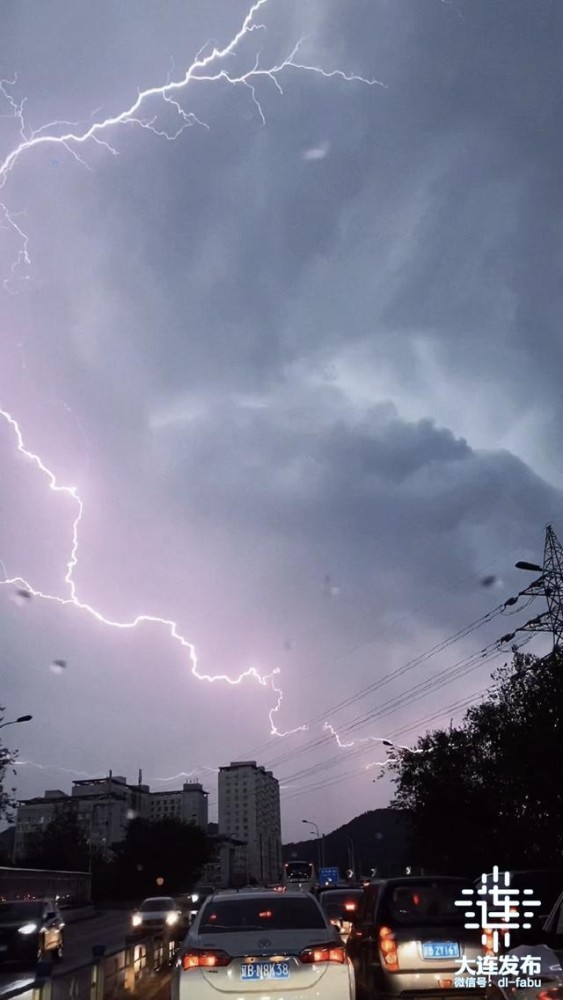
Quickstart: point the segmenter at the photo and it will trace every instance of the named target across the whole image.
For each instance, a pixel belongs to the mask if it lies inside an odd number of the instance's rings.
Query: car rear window
[[[464,899],[462,889],[473,889],[471,881],[419,883],[413,881],[403,885],[388,887],[382,900],[382,908],[385,914],[385,919],[406,925],[435,924],[443,922],[463,925],[466,919],[464,906],[456,905],[456,901]]]
[[[362,890],[352,891],[341,890],[343,891],[330,891],[322,894],[319,899],[322,908],[329,917],[344,917],[351,921],[354,917],[362,894]]]
[[[247,899],[223,899],[209,902],[203,912],[199,929],[199,933],[210,933],[237,930],[257,930],[326,929],[326,921],[314,900],[305,897],[285,896],[286,897]]]

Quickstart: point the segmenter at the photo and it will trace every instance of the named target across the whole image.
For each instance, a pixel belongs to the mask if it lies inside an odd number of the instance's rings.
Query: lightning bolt
[[[357,739],[347,743],[343,743],[336,729],[327,721],[323,724],[323,730],[328,731],[333,735],[336,741],[337,745],[340,749],[349,749],[363,744],[380,743],[385,746],[394,750],[399,750],[411,753],[422,753],[426,751],[419,749],[414,749],[407,746],[396,744],[386,738],[371,736]],[[390,761],[389,757],[384,762],[375,761],[365,765],[365,771],[378,766],[385,767]]]
[[[131,630],[143,623],[155,623],[167,629],[174,640],[187,650],[192,674],[199,680],[210,682],[222,681],[231,685],[237,685],[247,678],[253,678],[263,686],[270,686],[278,695],[277,704],[270,711],[270,719],[274,736],[274,729],[272,717],[281,704],[283,694],[273,681],[274,676],[279,672],[279,668],[266,675],[262,675],[253,667],[249,667],[235,678],[222,674],[212,676],[199,672],[197,658],[194,646],[179,632],[175,621],[141,613],[130,621],[120,622],[105,616],[95,608],[79,599],[73,577],[78,559],[79,535],[79,527],[84,511],[84,504],[78,493],[77,487],[59,484],[54,473],[45,465],[40,457],[25,447],[22,432],[16,419],[7,411],[0,408],[0,416],[11,426],[16,438],[18,451],[35,465],[48,479],[50,489],[55,493],[67,495],[76,506],[77,512],[72,522],[70,555],[66,567],[64,581],[68,589],[69,597],[47,594],[33,587],[28,581],[21,577],[8,577],[0,582],[2,586],[10,585],[24,588],[33,596],[65,606],[72,606],[89,614],[102,624],[118,629]]]
[[[107,133],[119,126],[131,125],[145,129],[168,141],[175,141],[187,128],[197,125],[208,128],[193,112],[186,112],[175,96],[192,84],[225,82],[234,87],[244,87],[248,92],[263,125],[267,122],[256,89],[257,84],[261,79],[271,82],[281,96],[284,92],[279,79],[281,74],[290,70],[319,75],[326,79],[338,78],[347,82],[357,82],[369,86],[387,87],[381,81],[347,73],[339,69],[327,70],[320,66],[298,61],[298,56],[304,41],[302,37],[283,60],[265,67],[260,65],[260,50],[250,67],[238,74],[228,70],[224,62],[236,54],[237,47],[247,37],[266,30],[266,25],[254,21],[258,12],[270,4],[272,0],[255,0],[245,16],[240,28],[222,49],[214,45],[208,55],[202,55],[208,45],[204,46],[179,80],[171,80],[169,75],[166,83],[140,90],[135,101],[125,110],[89,125],[81,130],[77,129],[78,123],[55,121],[34,129],[28,128],[24,116],[25,99],[18,104],[11,95],[10,88],[14,86],[17,80],[0,80],[0,90],[12,108],[12,116],[19,124],[19,133],[22,141],[0,162],[0,190],[2,190],[18,161],[32,150],[47,146],[60,146],[79,163],[88,167],[79,150],[89,144],[103,147],[115,157],[119,153],[106,137]],[[10,277],[3,283],[10,292],[19,272],[30,267],[29,239],[6,205],[0,202],[0,209],[8,226],[13,230],[20,244],[17,258],[12,265]],[[175,128],[158,125],[158,113],[149,117],[143,116],[143,107],[152,99],[160,99],[168,111],[171,107],[175,117]]]
[[[41,770],[50,771],[54,771],[86,778],[92,778],[95,776],[83,771],[65,768],[57,765],[47,764],[42,764],[34,761],[17,759],[16,763],[16,767],[24,766],[33,767]]]
[[[54,121],[35,129],[28,127],[24,114],[25,98],[19,104],[11,94],[18,78],[0,80],[0,93],[4,96],[19,127],[20,142],[0,163],[0,191],[4,189],[16,166],[24,156],[42,147],[59,146],[85,168],[91,169],[83,155],[90,148],[101,147],[114,156],[120,155],[110,140],[111,131],[128,126],[142,128],[167,141],[175,141],[189,126],[210,127],[193,113],[185,110],[179,100],[180,94],[190,85],[224,82],[247,90],[262,124],[267,123],[257,91],[258,82],[270,82],[279,94],[284,95],[279,76],[289,71],[298,71],[318,75],[328,80],[336,78],[369,86],[387,87],[380,81],[302,61],[299,56],[305,39],[300,39],[285,58],[268,66],[262,66],[260,50],[249,67],[237,74],[227,68],[227,62],[245,38],[265,32],[267,26],[256,21],[257,12],[265,11],[271,0],[255,0],[248,10],[239,29],[223,47],[204,46],[182,76],[175,80],[168,75],[166,83],[138,91],[136,99],[125,110],[101,120],[94,120],[99,109],[93,112],[89,122]],[[41,592],[20,576],[9,577],[6,571],[0,585],[13,585],[24,588],[30,595],[87,613],[104,625],[119,629],[133,629],[145,623],[159,624],[187,652],[191,672],[197,679],[211,683],[221,681],[234,687],[249,678],[272,690],[277,697],[275,705],[269,710],[270,734],[281,737],[309,730],[306,724],[284,732],[277,729],[274,719],[283,702],[283,691],[275,682],[279,667],[262,676],[253,666],[233,678],[225,674],[211,675],[200,672],[194,646],[180,632],[175,621],[141,613],[130,621],[115,621],[79,598],[73,576],[78,561],[79,528],[84,512],[84,505],[76,486],[61,485],[39,456],[27,448],[18,422],[8,411],[0,408],[0,416],[8,423],[15,435],[19,452],[35,465],[48,480],[50,491],[65,495],[74,504],[76,513],[72,521],[70,552],[64,577],[66,596]],[[12,292],[17,279],[29,280],[31,262],[29,239],[17,217],[1,200],[0,211],[6,224],[16,236],[19,249],[3,287]],[[160,112],[151,115],[144,113],[148,103],[161,100],[161,110],[173,114],[174,126],[160,122]],[[355,744],[344,744],[334,729],[326,723],[342,750]],[[354,743],[384,742],[375,736]],[[153,780],[170,781],[182,775]],[[66,773],[83,773],[57,768]]]

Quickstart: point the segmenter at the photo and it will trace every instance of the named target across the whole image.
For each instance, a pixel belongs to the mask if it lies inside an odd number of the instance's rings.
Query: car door
[[[348,953],[354,966],[358,986],[364,991],[369,989],[374,936],[374,921],[378,887],[373,885],[366,888],[360,900],[347,945]]]

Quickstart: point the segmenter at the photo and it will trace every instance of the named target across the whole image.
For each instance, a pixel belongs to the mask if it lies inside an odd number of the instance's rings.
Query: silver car
[[[515,966],[510,974],[493,976],[487,996],[487,1000],[563,1000],[563,892],[556,901],[551,912],[538,933],[531,936],[540,943],[527,942],[509,950],[507,956],[517,960]],[[538,960],[539,968],[532,973],[523,968],[524,959],[531,957]]]
[[[354,965],[358,995],[413,998],[423,994],[442,998],[460,996],[460,990],[455,983],[463,961],[475,965],[477,957],[484,954],[480,931],[467,930],[464,926],[466,916],[455,901],[463,899],[462,891],[474,888],[471,880],[444,876],[424,877],[412,876],[406,878],[385,880],[378,885],[368,886],[359,902],[354,923],[347,944],[347,951]],[[463,997],[485,994],[486,988],[464,986]]]
[[[172,982],[172,1000],[280,1000],[354,1000],[353,970],[337,931],[326,918],[314,897],[306,893],[279,893],[264,889],[217,893],[207,900],[195,919],[184,941]]]
[[[172,897],[151,897],[144,900],[131,916],[131,932],[137,936],[162,933],[166,931],[172,936],[183,930],[183,911]]]

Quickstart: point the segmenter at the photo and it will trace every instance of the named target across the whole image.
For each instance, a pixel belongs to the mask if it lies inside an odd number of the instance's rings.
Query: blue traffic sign
[[[319,880],[320,884],[338,883],[340,880],[340,873],[338,867],[326,867],[319,870]]]

